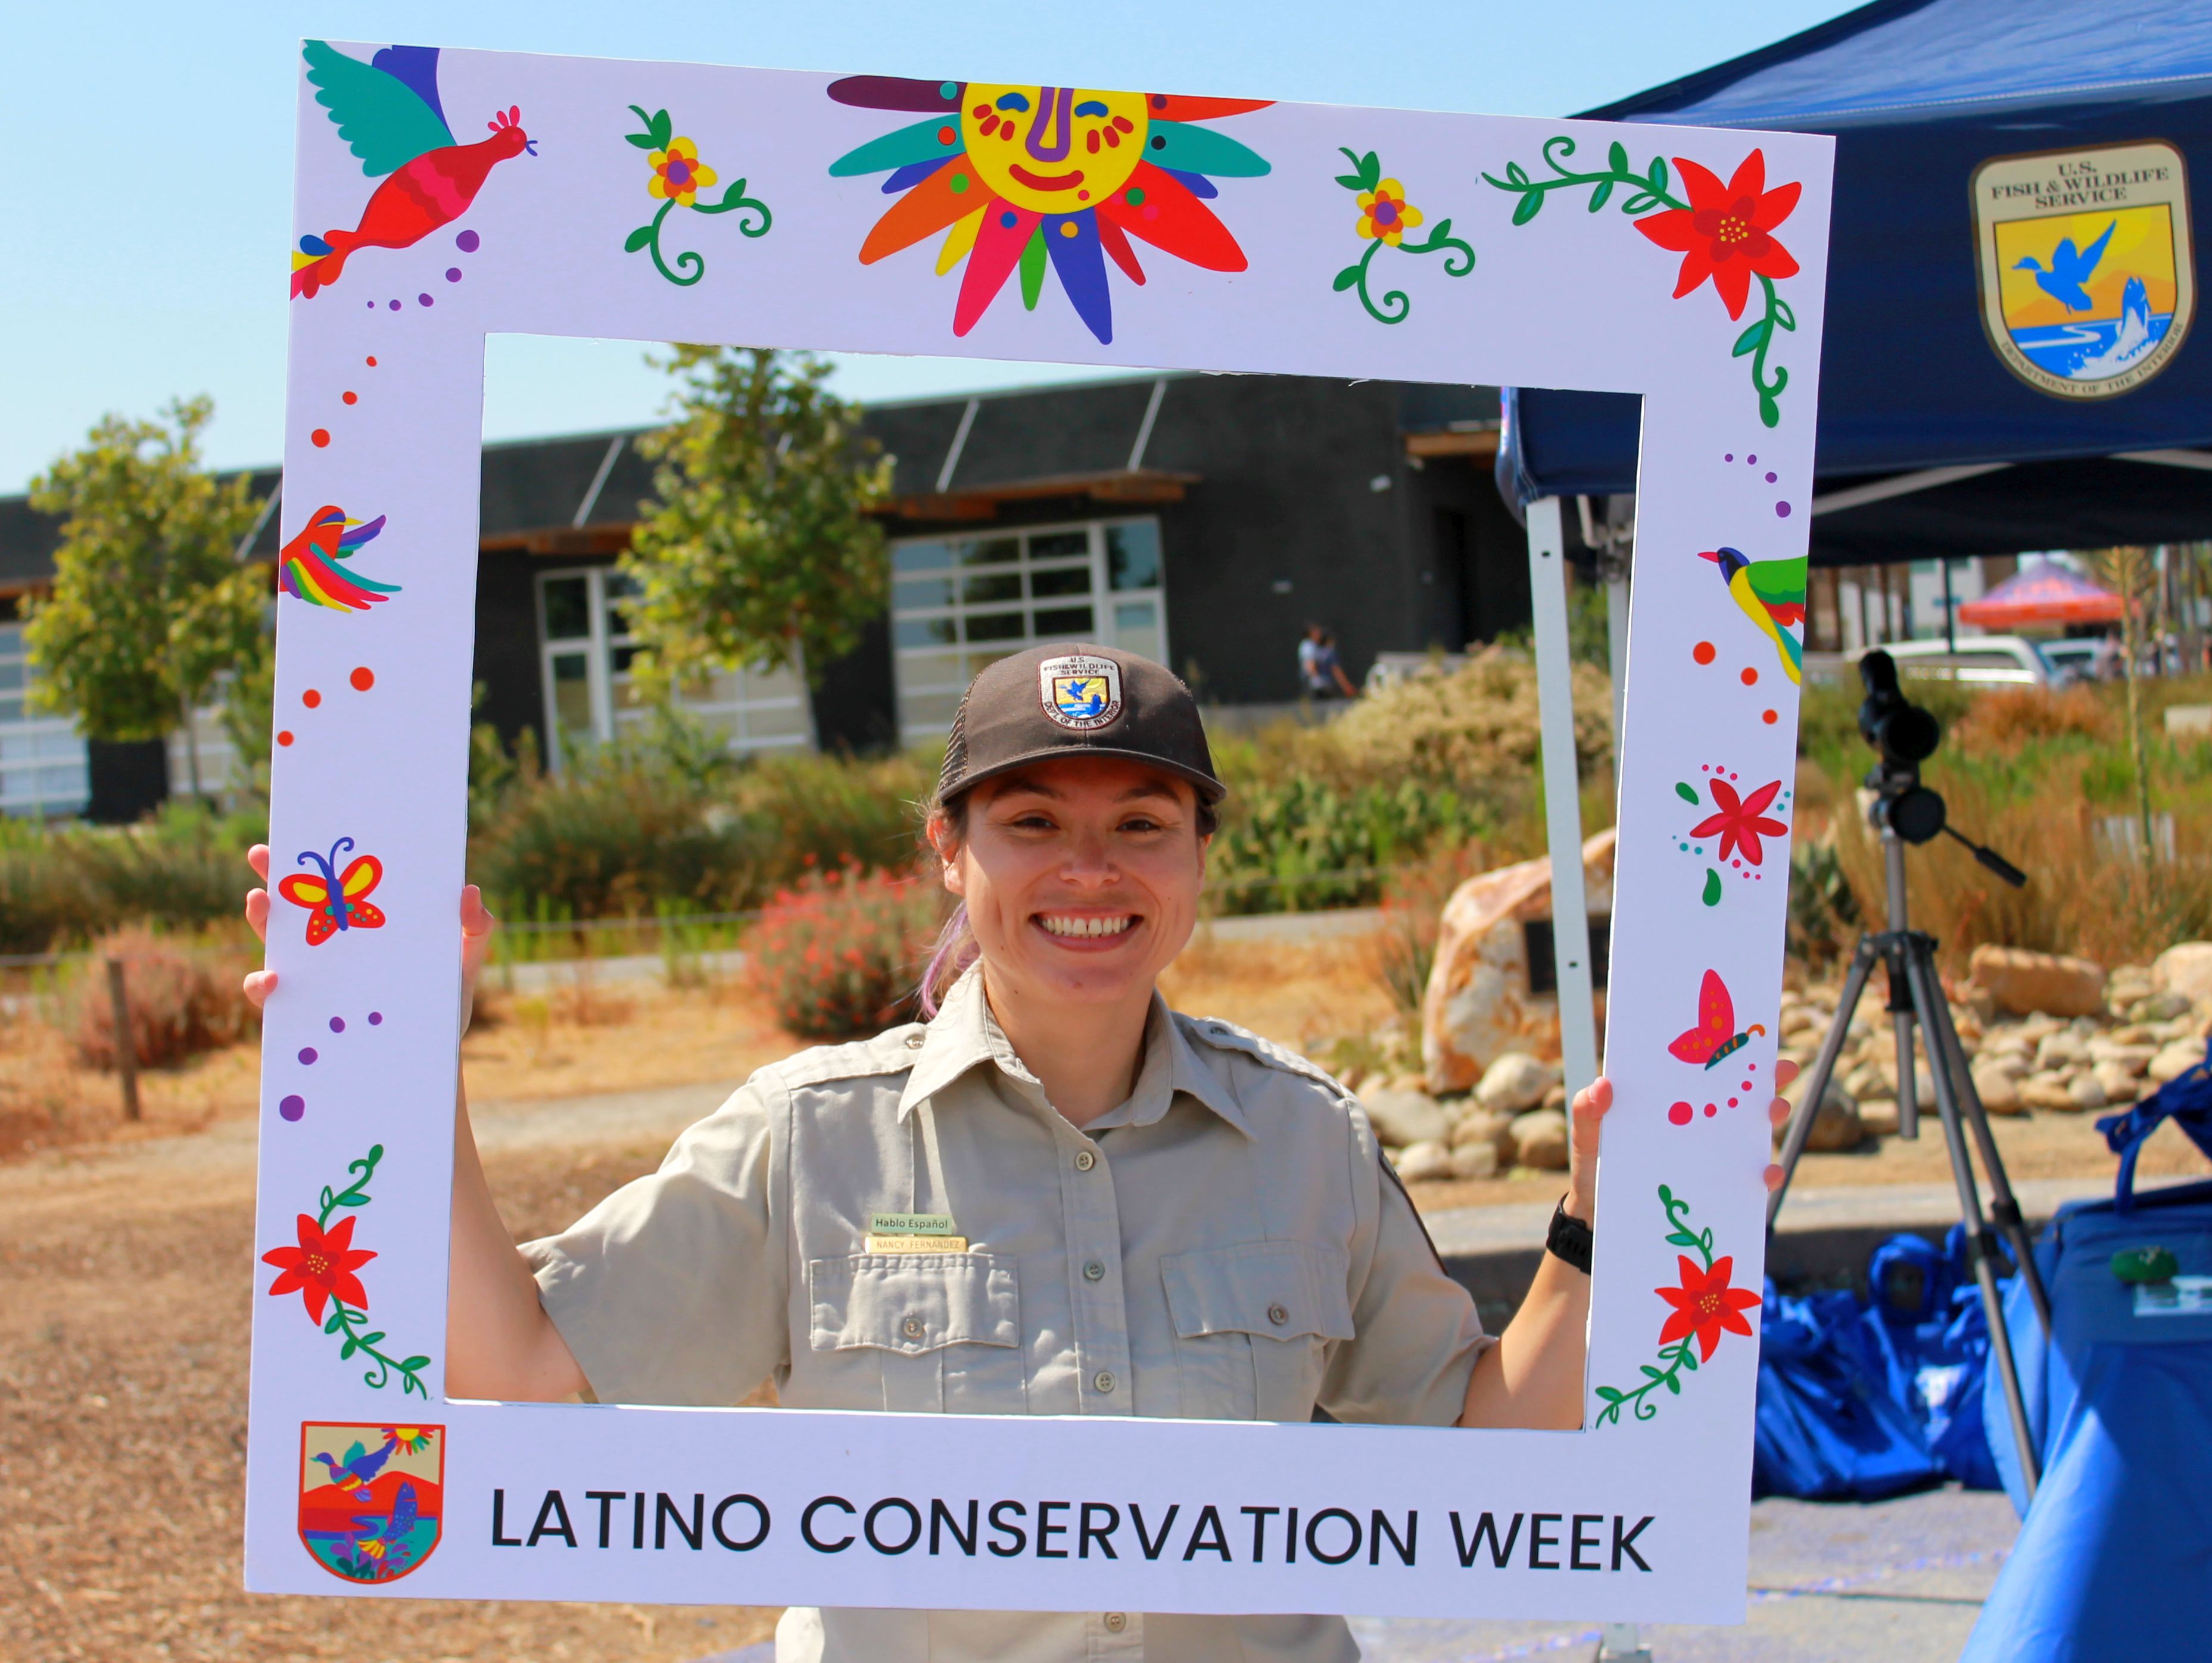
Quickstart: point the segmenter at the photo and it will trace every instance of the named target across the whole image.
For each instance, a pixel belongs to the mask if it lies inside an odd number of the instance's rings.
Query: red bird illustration
[[[294,298],[311,297],[338,278],[350,253],[361,247],[406,248],[466,212],[495,164],[535,146],[520,125],[520,108],[510,106],[487,123],[492,137],[468,146],[457,143],[446,121],[437,88],[438,48],[393,46],[378,52],[368,64],[346,56],[323,41],[309,40],[302,49],[309,81],[367,177],[386,176],[371,196],[356,228],[301,236],[289,288]]]

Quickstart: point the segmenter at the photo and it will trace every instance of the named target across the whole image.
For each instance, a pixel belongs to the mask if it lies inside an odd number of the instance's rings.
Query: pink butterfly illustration
[[[1702,1064],[1708,1071],[1747,1044],[1751,1035],[1765,1035],[1765,1028],[1754,1023],[1744,1031],[1737,1031],[1731,995],[1717,972],[1709,969],[1704,974],[1699,993],[1698,1024],[1668,1044],[1668,1052],[1680,1061]]]

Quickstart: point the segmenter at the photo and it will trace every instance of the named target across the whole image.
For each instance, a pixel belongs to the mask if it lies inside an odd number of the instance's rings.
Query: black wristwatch
[[[1590,1225],[1565,1213],[1564,1195],[1559,1203],[1551,1219],[1546,1243],[1547,1250],[1586,1276],[1590,1273],[1593,1236]]]

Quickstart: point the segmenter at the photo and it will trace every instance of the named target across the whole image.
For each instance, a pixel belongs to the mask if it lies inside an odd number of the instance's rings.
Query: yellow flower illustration
[[[1362,213],[1356,229],[1363,238],[1382,240],[1394,246],[1400,246],[1404,231],[1423,224],[1425,215],[1406,200],[1403,185],[1395,179],[1382,179],[1373,191],[1360,191],[1356,198]]]
[[[666,198],[687,208],[694,205],[697,191],[714,185],[719,178],[714,168],[698,161],[696,145],[689,137],[677,137],[670,142],[665,150],[653,150],[648,156],[653,173],[647,183],[648,194],[656,198]]]

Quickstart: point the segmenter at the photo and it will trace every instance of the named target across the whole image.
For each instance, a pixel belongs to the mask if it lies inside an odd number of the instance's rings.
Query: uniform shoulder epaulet
[[[1246,1054],[1270,1066],[1301,1077],[1324,1088],[1333,1097],[1341,1099],[1352,1096],[1341,1083],[1312,1060],[1272,1041],[1222,1019],[1183,1017],[1184,1028],[1192,1038],[1220,1049]]]
[[[905,1071],[912,1067],[920,1048],[908,1041],[926,1031],[923,1023],[906,1023],[866,1040],[812,1047],[772,1065],[767,1070],[788,1087],[814,1086],[841,1079],[878,1077]]]

